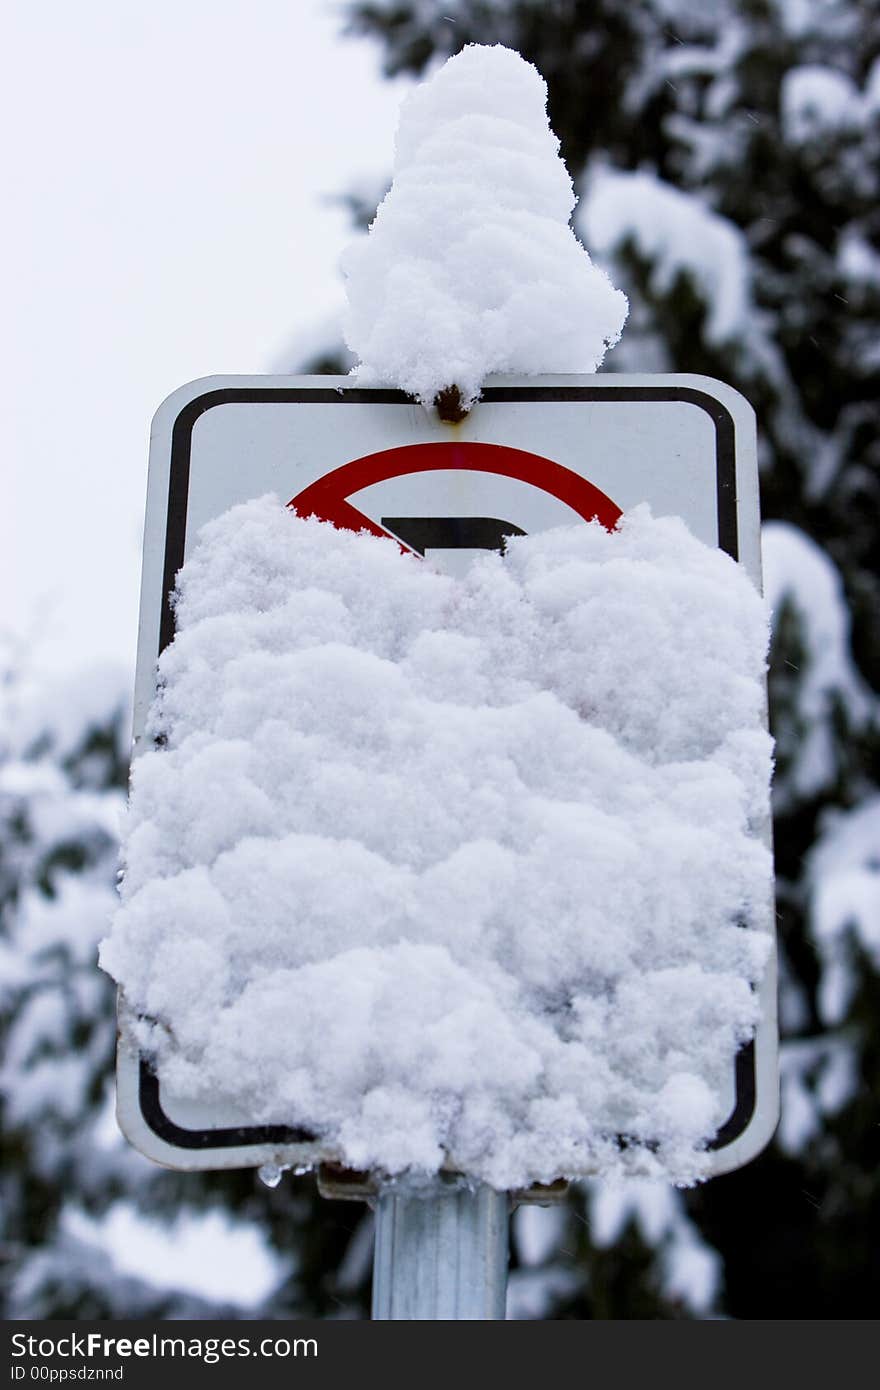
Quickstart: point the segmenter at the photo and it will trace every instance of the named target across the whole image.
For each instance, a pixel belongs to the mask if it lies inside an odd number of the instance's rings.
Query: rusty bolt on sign
[[[434,404],[437,410],[439,418],[444,422],[456,424],[461,422],[469,412],[464,407],[460,390],[457,385],[453,384],[440,390],[434,398]]]

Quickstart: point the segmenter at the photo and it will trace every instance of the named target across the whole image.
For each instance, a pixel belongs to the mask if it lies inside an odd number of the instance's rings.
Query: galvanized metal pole
[[[424,1194],[392,1187],[380,1190],[375,1205],[375,1243],[372,1316],[374,1320],[504,1320],[505,1313],[508,1255],[509,1200],[507,1193],[499,1193],[482,1184],[473,1189],[462,1185],[437,1184]]]

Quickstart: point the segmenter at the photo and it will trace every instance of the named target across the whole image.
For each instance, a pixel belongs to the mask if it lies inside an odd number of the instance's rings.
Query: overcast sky
[[[14,502],[1,510],[3,606],[0,633],[22,635],[36,665],[61,669],[107,658],[133,667],[149,423],[156,406],[176,385],[211,373],[271,371],[287,343],[333,311],[342,298],[335,262],[350,233],[346,217],[327,197],[390,169],[396,112],[406,86],[381,80],[377,50],[363,41],[341,39],[339,5],[318,0],[156,0],[145,6],[110,0],[51,0],[41,5],[15,0],[5,22],[6,71],[1,100],[8,211],[0,233],[7,288],[3,350],[2,447]]]

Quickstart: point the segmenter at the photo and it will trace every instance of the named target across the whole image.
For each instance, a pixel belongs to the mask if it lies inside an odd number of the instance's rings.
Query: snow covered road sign
[[[621,512],[648,501],[655,515],[680,515],[697,538],[732,555],[760,586],[758,493],[754,417],[748,404],[730,387],[699,376],[492,378],[475,410],[459,425],[445,425],[399,391],[351,386],[350,378],[216,377],[188,384],[169,397],[155,416],[151,442],[134,720],[135,752],[143,749],[147,714],[155,692],[156,658],[175,635],[170,593],[200,526],[239,503],[272,491],[305,515],[384,535],[454,571],[476,549],[499,548],[505,535],[530,533],[595,517],[611,528]],[[160,1163],[184,1169],[256,1166],[265,1163],[310,1165],[327,1156],[311,1135],[281,1125],[259,1125],[219,1095],[203,1107],[182,1101],[157,1080],[133,1044],[123,998],[118,1073],[119,1123],[137,1148]],[[777,1116],[775,973],[771,963],[761,987],[762,1017],[755,1040],[739,1051],[723,1101],[727,1118],[712,1142],[712,1172],[722,1173],[749,1161],[770,1138]],[[768,884],[767,931],[772,933],[773,913]]]

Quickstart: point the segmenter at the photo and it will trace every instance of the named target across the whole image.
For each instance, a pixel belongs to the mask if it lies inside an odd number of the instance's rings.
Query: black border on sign
[[[183,563],[187,515],[192,435],[197,420],[213,407],[239,403],[387,404],[414,405],[413,399],[401,390],[322,387],[258,387],[241,385],[218,388],[199,395],[182,407],[172,427],[159,651],[159,656],[174,637],[174,617],[170,601],[177,573]],[[695,387],[664,384],[655,386],[509,386],[485,388],[480,399],[485,402],[674,401],[695,405],[707,413],[715,425],[718,546],[734,559],[739,559],[736,495],[735,421],[724,403]],[[158,1079],[142,1055],[139,1062],[139,1103],[144,1122],[164,1143],[187,1150],[315,1142],[316,1137],[307,1131],[282,1125],[250,1126],[190,1130],[179,1125],[163,1110]],[[707,1147],[713,1152],[725,1148],[745,1131],[754,1113],[756,1102],[756,1048],[753,1040],[739,1050],[735,1062],[735,1102],[731,1113]]]

